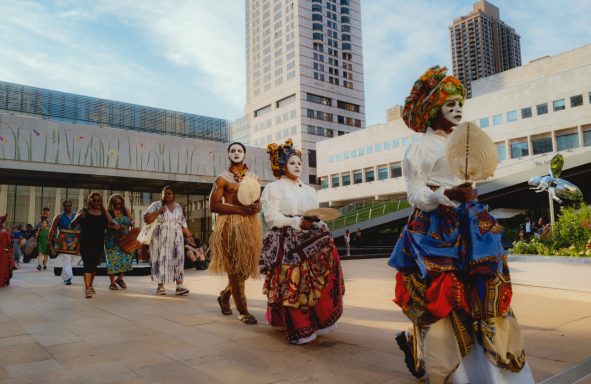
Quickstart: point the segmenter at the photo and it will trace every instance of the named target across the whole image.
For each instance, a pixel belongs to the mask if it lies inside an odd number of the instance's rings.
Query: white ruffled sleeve
[[[290,226],[297,230],[301,230],[300,224],[301,220],[301,216],[287,217],[280,210],[280,204],[282,197],[281,185],[277,181],[266,186],[262,192],[261,199],[263,215],[266,223],[269,228],[280,228]]]
[[[408,201],[411,206],[415,207],[427,212],[434,210],[440,204],[450,206],[454,206],[458,205],[444,195],[444,189],[440,188],[434,191],[427,185],[429,173],[432,171],[434,164],[430,159],[427,150],[422,146],[420,141],[411,145],[407,150],[405,154],[405,159],[403,163],[403,169],[405,180],[407,187]]]

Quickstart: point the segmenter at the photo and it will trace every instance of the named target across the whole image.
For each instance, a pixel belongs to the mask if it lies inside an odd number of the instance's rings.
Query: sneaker
[[[42,269],[41,265],[38,265],[37,268],[38,271],[41,271]]]
[[[47,270],[47,266],[45,264],[43,267],[43,270]]]
[[[175,295],[185,295],[189,293],[189,290],[183,286],[177,286],[175,291]]]
[[[64,281],[64,284],[67,285],[71,285],[72,283],[71,284],[71,279],[68,279]]]
[[[166,295],[166,292],[164,287],[163,286],[159,286],[156,291],[156,295]]]

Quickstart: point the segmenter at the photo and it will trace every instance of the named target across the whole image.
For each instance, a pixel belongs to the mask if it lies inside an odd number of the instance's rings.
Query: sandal
[[[218,296],[217,300],[220,307],[221,311],[223,315],[232,315],[233,312],[232,311],[230,307],[230,303],[229,302],[227,303],[224,302],[221,296]]]
[[[92,298],[93,294],[91,289],[89,288],[88,287],[85,291],[85,298]]]
[[[126,289],[127,287],[124,281],[122,280],[124,279],[116,279],[115,282],[118,285],[123,289]]]
[[[109,285],[109,289],[112,290],[117,290],[119,289],[116,284],[113,283]]]
[[[162,286],[158,286],[156,291],[156,295],[166,295],[166,291],[164,287]]]
[[[88,288],[91,290],[92,294],[96,294],[96,289],[95,291],[94,286],[93,288],[92,286]]]
[[[250,314],[242,314],[238,316],[238,320],[248,325],[254,325],[258,323],[258,322],[254,316]]]

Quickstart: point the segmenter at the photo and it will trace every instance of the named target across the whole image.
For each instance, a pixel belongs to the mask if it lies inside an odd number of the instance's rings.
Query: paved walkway
[[[265,301],[261,293],[261,281],[247,281],[247,294],[251,310],[261,322],[255,326],[242,325],[232,316],[223,317],[219,312],[216,297],[225,284],[224,279],[201,271],[188,271],[185,283],[192,291],[187,297],[154,296],[155,287],[147,277],[128,277],[128,290],[108,291],[108,277],[96,277],[97,296],[84,300],[81,277],[75,277],[73,286],[65,286],[50,272],[38,272],[31,263],[17,272],[9,288],[0,289],[0,383],[11,383],[213,383],[416,383],[404,366],[402,355],[394,345],[393,334],[409,325],[407,319],[392,302],[394,271],[386,266],[384,259],[344,261],[343,266],[346,279],[346,307],[337,332],[321,338],[311,346],[289,346],[281,334],[264,324]],[[511,264],[515,284],[513,306],[522,326],[530,365],[537,380],[548,378],[591,356],[591,279],[576,282],[576,291],[568,288],[570,267],[516,261]],[[532,284],[527,278],[542,271],[550,277],[544,280],[563,282],[563,286],[546,289],[543,276]],[[591,265],[576,265],[577,273],[591,276]]]

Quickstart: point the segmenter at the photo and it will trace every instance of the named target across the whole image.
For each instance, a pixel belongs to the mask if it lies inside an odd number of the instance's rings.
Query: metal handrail
[[[335,220],[327,222],[327,224],[331,230],[341,228],[374,218],[383,216],[388,213],[395,212],[408,206],[408,204],[402,204],[407,203],[405,198],[401,198],[399,199],[376,203],[372,202],[370,207],[350,211],[339,218]],[[387,209],[390,205],[396,209],[391,210]],[[365,206],[366,202],[361,206]]]

